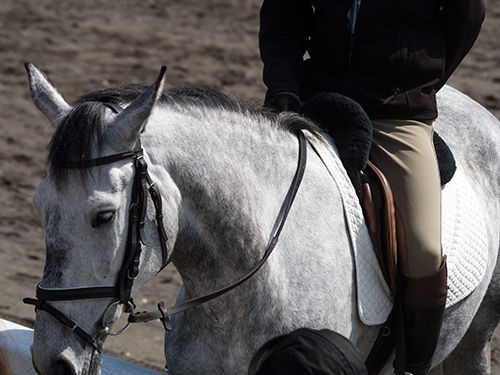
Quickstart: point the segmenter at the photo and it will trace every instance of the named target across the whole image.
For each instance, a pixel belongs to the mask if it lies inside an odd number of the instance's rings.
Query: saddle
[[[397,245],[395,212],[394,203],[390,186],[382,172],[368,160],[372,142],[372,124],[368,116],[359,103],[343,95],[337,93],[327,92],[316,95],[304,102],[300,108],[299,113],[311,119],[330,134],[335,142],[342,162],[360,200],[378,261],[388,286],[394,295],[396,289],[397,257]],[[451,151],[445,142],[435,131],[433,141],[437,157],[442,186],[450,181],[456,170],[455,160]]]

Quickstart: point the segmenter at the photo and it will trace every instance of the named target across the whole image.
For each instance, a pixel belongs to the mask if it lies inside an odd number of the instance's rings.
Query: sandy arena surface
[[[30,101],[23,62],[31,61],[44,69],[70,103],[86,92],[127,82],[152,82],[162,64],[168,65],[167,80],[169,86],[211,86],[230,94],[261,100],[265,94],[261,80],[261,66],[257,42],[259,0],[253,0],[140,0],[88,0],[84,2],[72,0],[1,0],[0,5],[0,203],[0,280],[3,294],[0,303],[0,317],[33,326],[34,312],[30,306],[23,305],[21,299],[34,294],[35,286],[41,277],[45,258],[42,228],[32,208],[31,197],[35,188],[44,175],[46,148],[53,131],[43,116]],[[491,110],[499,118],[500,111],[500,0],[488,0],[487,17],[480,37],[473,50],[448,83],[460,89]],[[163,366],[163,332],[159,322],[134,327],[118,338],[110,338],[105,345],[105,352],[157,369]],[[173,270],[166,270],[147,286],[138,299],[141,308],[154,308],[157,299],[173,302],[181,281]],[[500,374],[500,343],[498,333],[494,338],[494,374]]]

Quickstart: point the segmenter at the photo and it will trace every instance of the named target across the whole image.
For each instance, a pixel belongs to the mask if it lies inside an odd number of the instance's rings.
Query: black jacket
[[[435,94],[444,84],[471,48],[479,33],[485,12],[483,0],[362,0],[356,20],[348,16],[354,0],[264,0],[261,10],[261,22],[259,40],[261,55],[264,65],[263,79],[268,89],[267,97],[280,92],[292,92],[305,99],[319,92],[332,91],[346,95],[359,102],[372,118],[400,118],[422,120],[431,120],[437,117]],[[303,61],[306,51],[310,56]]]

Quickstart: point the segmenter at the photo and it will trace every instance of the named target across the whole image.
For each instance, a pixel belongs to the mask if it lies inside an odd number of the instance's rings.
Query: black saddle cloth
[[[361,196],[361,181],[359,172],[365,169],[369,156],[373,137],[372,124],[368,116],[359,103],[343,95],[335,93],[321,93],[308,100],[301,106],[299,113],[312,120],[331,135],[335,141],[343,164],[359,196]],[[454,157],[449,147],[436,131],[433,140],[439,166],[441,184],[444,185],[450,181],[456,170],[456,165]]]

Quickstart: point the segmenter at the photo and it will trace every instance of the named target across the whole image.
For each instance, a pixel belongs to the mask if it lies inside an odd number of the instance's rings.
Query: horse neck
[[[178,212],[179,226],[174,253],[173,262],[181,275],[187,292],[194,295],[211,291],[239,278],[253,267],[262,256],[266,246],[282,201],[292,179],[297,160],[297,142],[294,136],[274,126],[268,119],[251,117],[229,112],[209,110],[201,116],[197,113],[167,111],[151,132],[150,145],[156,145],[155,153],[161,154],[161,160],[165,160],[167,171],[177,187],[182,197]]]

